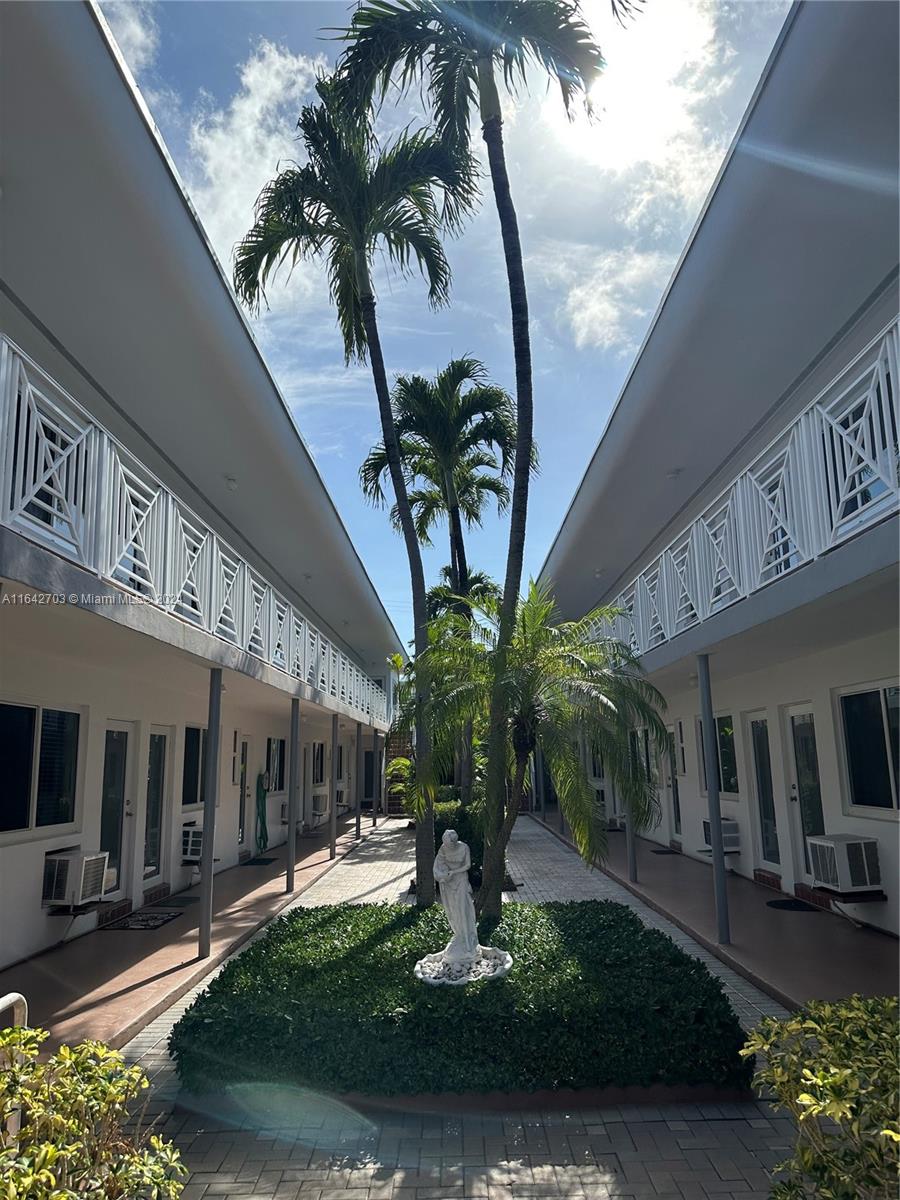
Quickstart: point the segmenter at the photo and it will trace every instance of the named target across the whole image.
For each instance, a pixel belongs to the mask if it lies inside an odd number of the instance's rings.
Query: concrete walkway
[[[198,985],[126,1047],[127,1059],[140,1062],[155,1084],[149,1112],[160,1114],[162,1132],[175,1140],[192,1172],[183,1200],[229,1197],[259,1200],[557,1200],[561,1197],[643,1200],[764,1200],[768,1195],[770,1172],[787,1154],[793,1131],[790,1121],[775,1117],[765,1104],[635,1106],[566,1112],[473,1113],[462,1116],[386,1112],[374,1120],[320,1096],[261,1086],[256,1102],[258,1118],[237,1129],[213,1118],[172,1109],[178,1086],[165,1044],[172,1025],[201,989]],[[517,901],[598,898],[625,902],[647,925],[671,931],[658,915],[600,873],[588,871],[568,848],[531,820],[521,820],[510,847],[511,875],[526,886],[514,895]],[[404,821],[389,821],[295,901],[294,905],[402,900],[414,868],[414,840]],[[712,960],[740,1017],[749,1025],[777,1005]],[[682,948],[707,961],[707,951],[671,927]]]

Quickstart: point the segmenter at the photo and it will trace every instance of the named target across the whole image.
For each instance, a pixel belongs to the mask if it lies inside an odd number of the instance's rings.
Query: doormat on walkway
[[[152,930],[157,929],[172,920],[182,915],[181,911],[176,909],[172,911],[146,909],[137,911],[119,920],[101,927],[106,930]]]
[[[651,852],[658,855],[674,855],[680,852],[667,847],[661,847],[659,848],[654,848]]]
[[[186,907],[191,904],[199,902],[199,896],[192,896],[177,895],[165,897],[161,900],[156,902],[150,907],[163,909],[170,908],[177,908]]]
[[[257,866],[270,865],[278,860],[274,857],[266,857],[254,857],[241,864],[243,866]]]
[[[816,912],[821,910],[799,899],[790,898],[766,901],[768,907],[790,911],[805,912]]]

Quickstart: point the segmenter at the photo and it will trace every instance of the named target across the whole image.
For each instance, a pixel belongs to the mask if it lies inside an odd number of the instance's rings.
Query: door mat
[[[258,866],[269,865],[277,861],[276,857],[254,857],[239,865],[242,866]]]
[[[156,902],[150,907],[163,909],[170,908],[183,908],[200,901],[198,896],[171,895]]]
[[[655,848],[651,850],[652,853],[658,855],[675,855],[680,852],[667,847],[661,847],[659,848]]]
[[[789,911],[804,912],[817,912],[822,910],[814,906],[809,904],[799,899],[793,898],[785,898],[766,902],[768,907]]]
[[[158,909],[154,910],[139,910],[119,920],[103,926],[104,930],[155,930],[182,915],[181,910],[167,911]]]

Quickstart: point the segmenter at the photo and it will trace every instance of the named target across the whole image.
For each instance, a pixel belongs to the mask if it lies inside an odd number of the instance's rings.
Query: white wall
[[[76,819],[72,826],[0,834],[0,967],[96,927],[96,915],[48,916],[41,904],[43,860],[49,850],[76,847],[88,853],[99,848],[100,810],[106,724],[109,720],[130,722],[128,798],[134,815],[127,817],[125,839],[132,839],[132,850],[123,852],[123,892],[137,909],[143,902],[144,890],[163,880],[174,892],[189,886],[197,873],[182,864],[181,829],[187,819],[202,825],[202,809],[181,807],[185,725],[206,726],[208,671],[161,646],[156,654],[141,635],[111,629],[118,641],[105,654],[96,650],[107,622],[89,616],[94,640],[81,657],[47,653],[38,634],[42,624],[23,610],[3,608],[1,702],[29,704],[78,712],[80,717]],[[260,685],[226,675],[222,706],[218,804],[215,842],[216,872],[236,865],[241,851],[255,852],[256,778],[264,768],[268,737],[286,738],[285,791],[268,795],[267,807],[269,847],[286,841],[286,826],[281,823],[281,802],[288,800],[290,697]],[[143,840],[145,827],[147,768],[151,730],[169,733],[163,835],[163,868],[159,880],[143,880]],[[232,751],[234,731],[250,739],[245,843],[238,845],[239,771],[232,781]],[[331,742],[331,714],[303,705],[300,738],[306,746],[314,739]],[[345,720],[345,788],[351,796],[355,778],[355,724]],[[121,646],[140,646],[141,656],[130,664]],[[327,760],[326,781],[330,780],[330,764]]]
[[[762,860],[747,714],[763,710],[767,717],[783,891],[792,892],[799,876],[795,866],[797,839],[792,823],[795,805],[789,801],[790,779],[787,708],[798,703],[814,713],[825,827],[827,833],[845,833],[878,838],[882,883],[889,902],[843,905],[856,919],[897,933],[900,869],[897,810],[880,812],[851,808],[842,757],[842,737],[835,696],[842,688],[887,680],[897,683],[897,637],[891,632],[847,642],[804,657],[788,658],[764,669],[720,677],[714,654],[710,660],[715,715],[729,714],[734,718],[739,797],[735,800],[723,795],[721,802],[722,817],[739,822],[742,853],[726,859],[731,869],[751,878],[755,867],[778,871]],[[682,825],[682,850],[689,855],[703,859],[702,819],[707,813],[707,796],[702,791],[695,724],[700,710],[699,691],[695,688],[667,694],[666,724],[684,723],[687,771],[678,778]],[[663,815],[659,826],[646,836],[666,845],[673,835],[670,798],[663,792]]]

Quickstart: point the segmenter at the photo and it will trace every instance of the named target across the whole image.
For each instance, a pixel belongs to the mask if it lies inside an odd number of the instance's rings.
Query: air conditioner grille
[[[833,846],[816,842],[810,842],[809,847],[812,855],[813,873],[816,879],[833,887],[839,887],[839,875],[836,854]]]
[[[80,895],[80,902],[83,903],[88,899],[102,894],[107,859],[105,854],[88,856],[84,859]]]
[[[69,866],[69,860],[65,858],[46,856],[44,862],[44,870],[42,894],[43,903],[64,903],[66,898],[66,890]]]
[[[868,841],[864,843],[864,850],[867,872],[868,883],[873,886],[879,886],[881,883],[880,866],[878,852],[878,845],[876,841]]]

